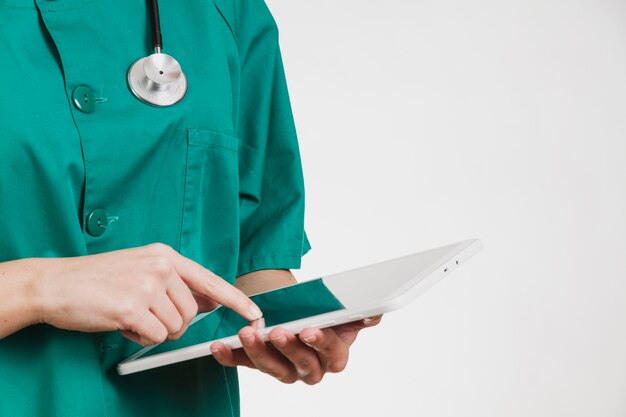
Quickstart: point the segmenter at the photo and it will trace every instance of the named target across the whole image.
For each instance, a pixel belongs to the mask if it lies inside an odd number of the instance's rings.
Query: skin
[[[383,316],[375,316],[354,322],[324,329],[306,328],[299,335],[295,335],[282,328],[275,328],[269,334],[269,342],[265,343],[253,327],[247,326],[240,330],[238,335],[244,348],[233,350],[221,342],[213,343],[210,348],[214,358],[224,366],[244,366],[262,371],[284,383],[291,384],[299,380],[310,385],[318,384],[327,372],[334,373],[343,371],[347,365],[350,347],[355,340],[360,329],[377,325]],[[293,284],[297,281],[289,270],[262,270],[238,277],[235,285],[249,295]]]
[[[198,311],[213,309],[219,303],[228,306],[250,321],[262,316],[258,307],[242,292],[205,268],[180,254],[166,244],[155,244],[85,256],[64,258],[29,258],[0,263],[0,338],[36,323],[46,323],[62,329],[91,332],[120,330],[125,337],[144,346],[176,339],[182,335]]]
[[[31,325],[45,323],[62,329],[86,332],[114,331],[119,330],[124,337],[144,346],[177,339],[184,333],[197,312],[211,311],[219,304],[226,305],[251,322],[263,315],[247,295],[282,287],[297,282],[289,270],[263,270],[239,276],[234,287],[197,263],[183,256],[165,244],[155,243],[149,245],[78,257],[56,258],[28,258],[0,263],[0,339]],[[300,380],[308,384],[318,384],[327,372],[341,372],[347,364],[350,347],[361,329],[378,324],[380,320],[379,316],[326,329],[305,329],[297,336],[277,327],[269,335],[270,342],[264,343],[253,327],[245,326],[239,333],[243,349],[232,350],[221,343],[213,343],[211,350],[216,360],[226,366],[245,366],[257,369],[272,376],[285,383],[292,383]]]

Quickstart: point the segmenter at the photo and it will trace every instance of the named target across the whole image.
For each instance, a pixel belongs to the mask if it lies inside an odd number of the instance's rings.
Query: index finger
[[[248,297],[238,289],[206,268],[190,259],[183,256],[176,252],[173,258],[174,267],[181,278],[187,285],[192,290],[209,298],[214,301],[227,307],[233,310],[243,317],[250,321],[260,319],[263,315],[259,307]]]

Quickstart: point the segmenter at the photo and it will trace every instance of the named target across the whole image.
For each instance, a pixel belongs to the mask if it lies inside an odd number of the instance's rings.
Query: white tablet
[[[258,329],[259,334],[267,341],[269,332],[275,327],[279,326],[295,334],[308,327],[324,328],[396,310],[413,300],[480,250],[483,244],[477,238],[422,252],[412,254],[363,267],[296,284],[251,296],[263,311],[266,328]],[[173,342],[165,342],[160,345],[143,348],[117,365],[118,374],[123,375],[210,355],[209,345],[218,340],[234,349],[242,347],[236,333],[248,323],[233,311],[222,306],[211,312],[198,315],[192,324],[211,317],[216,325],[215,332],[203,333],[208,336],[199,343],[181,347]],[[172,350],[167,349],[168,343],[177,347]]]

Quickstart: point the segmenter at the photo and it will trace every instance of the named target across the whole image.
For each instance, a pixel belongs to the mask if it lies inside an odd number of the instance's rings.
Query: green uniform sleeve
[[[235,124],[240,141],[239,169],[240,181],[240,249],[237,276],[262,269],[295,269],[300,267],[302,256],[311,248],[304,227],[304,181],[297,138],[278,40],[278,28],[265,3],[261,0],[242,0],[236,3],[236,24],[235,31],[240,60],[240,97]]]

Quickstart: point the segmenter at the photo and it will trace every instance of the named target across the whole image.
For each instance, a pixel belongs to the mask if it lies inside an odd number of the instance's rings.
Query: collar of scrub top
[[[158,0],[149,0],[154,53],[146,57],[140,58],[131,65],[127,74],[127,82],[132,93],[142,102],[159,107],[171,106],[183,99],[187,91],[187,80],[178,61],[171,56],[162,52],[162,40],[159,15]]]

